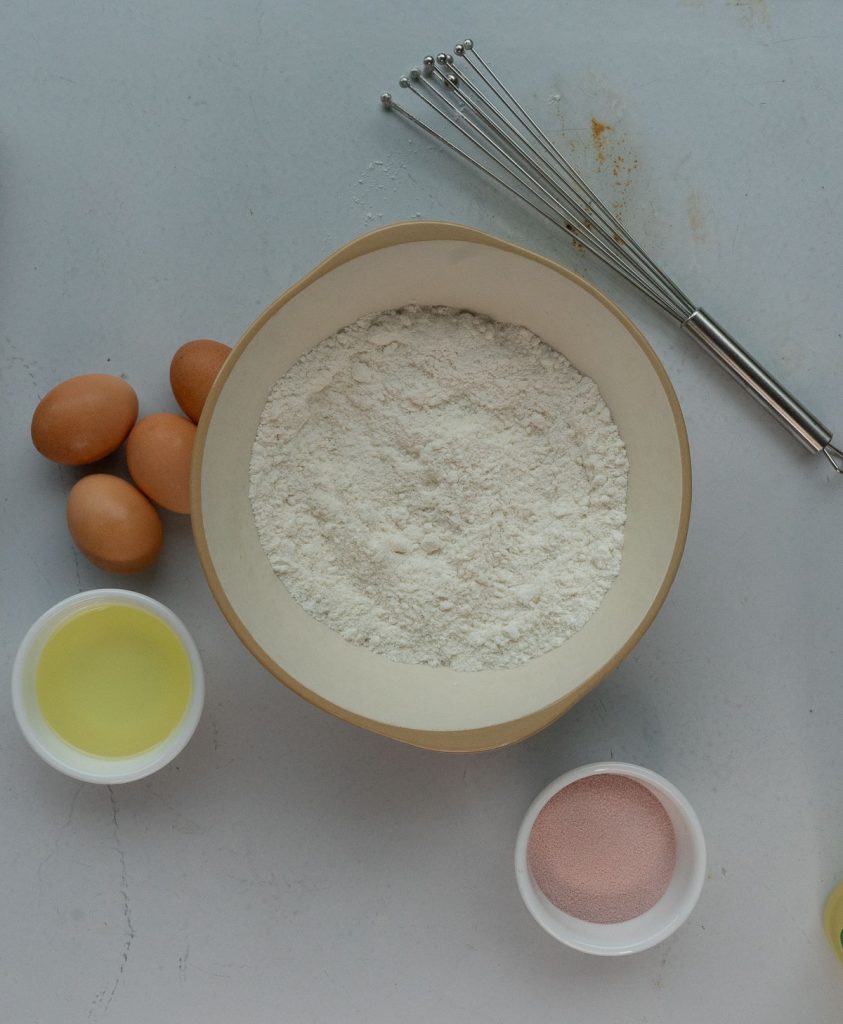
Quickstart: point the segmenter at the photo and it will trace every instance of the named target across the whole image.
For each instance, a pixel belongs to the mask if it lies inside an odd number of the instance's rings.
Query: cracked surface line
[[[38,886],[39,899],[41,899],[43,894],[43,871],[46,866],[57,854],[64,834],[66,830],[71,824],[77,801],[85,783],[80,781],[77,785],[71,800],[66,818],[55,838],[53,844],[51,851],[38,863],[36,871]]]
[[[111,985],[102,989],[95,998],[88,1013],[89,1021],[100,1007],[103,1016],[107,1013],[125,972],[135,936],[135,931],[132,919],[125,851],[120,838],[119,819],[119,811],[113,785],[107,785],[111,808],[114,846],[120,858],[120,893],[122,900],[122,911],[124,926],[124,940],[116,974]]]

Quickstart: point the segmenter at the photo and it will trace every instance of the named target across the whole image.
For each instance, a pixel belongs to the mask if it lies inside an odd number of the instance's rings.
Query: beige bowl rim
[[[460,224],[438,221],[407,221],[384,226],[360,236],[337,250],[269,305],[242,336],[224,364],[208,396],[197,429],[192,460],[190,484],[193,534],[202,568],[218,606],[243,644],[275,677],[308,702],[342,720],[417,747],[452,752],[475,752],[503,747],[532,736],[559,718],[620,664],[648,630],[666,598],[678,570],[688,534],[691,503],[691,462],[686,426],[674,388],[662,364],[647,340],[625,313],[592,284],[573,271],[541,255],[481,231]],[[213,564],[203,523],[201,495],[201,469],[207,432],[219,394],[239,357],[268,320],[296,295],[340,265],[370,253],[396,245],[422,241],[458,241],[490,246],[534,261],[573,281],[605,306],[622,324],[647,356],[663,388],[673,414],[680,453],[682,493],[677,537],[664,580],[639,626],[618,651],[578,687],[542,709],[517,719],[480,728],[452,731],[432,731],[399,727],[354,714],[305,687],[264,651],[229,602]]]

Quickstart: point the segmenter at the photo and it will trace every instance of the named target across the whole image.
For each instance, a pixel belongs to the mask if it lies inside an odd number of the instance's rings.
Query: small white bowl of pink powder
[[[574,769],[549,784],[532,803],[518,833],[515,854],[516,878],[523,901],[538,923],[556,939],[575,949],[598,955],[622,955],[648,949],[671,935],[688,917],[700,896],[706,869],[705,843],[699,821],[688,801],[670,782],[649,769],[626,763],[602,762]]]

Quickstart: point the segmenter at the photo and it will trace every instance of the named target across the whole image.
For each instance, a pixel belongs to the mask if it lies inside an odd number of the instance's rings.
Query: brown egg
[[[157,413],[140,420],[131,431],[126,445],[126,455],[129,472],[136,485],[151,499],[168,510],[181,513],[190,513],[189,484],[191,459],[196,427],[189,419],[170,413]]]
[[[193,422],[198,422],[207,397],[221,367],[231,351],[230,347],[219,342],[205,339],[188,341],[177,350],[170,364],[170,382],[173,393],[180,407]]]
[[[105,374],[87,374],[68,379],[48,392],[36,407],[31,424],[32,441],[37,450],[52,461],[67,465],[82,465],[96,461],[115,451],[128,435],[137,417],[138,399],[132,387],[121,378]]]
[[[147,569],[157,558],[163,545],[163,527],[158,513],[144,495],[125,480],[108,474],[90,474],[79,480],[70,491],[67,504],[67,522],[73,540],[85,556],[95,565],[104,570],[119,574],[127,574]]]

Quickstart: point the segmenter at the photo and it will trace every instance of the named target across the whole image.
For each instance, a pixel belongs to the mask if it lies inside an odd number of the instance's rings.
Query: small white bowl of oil
[[[185,625],[170,609],[146,595],[120,589],[98,589],[75,594],[50,608],[30,627],[18,651],[12,672],[12,691],[15,714],[25,738],[42,759],[61,772],[84,781],[106,784],[126,783],[150,775],[174,759],[193,735],[204,704],[204,674],[198,650]]]

